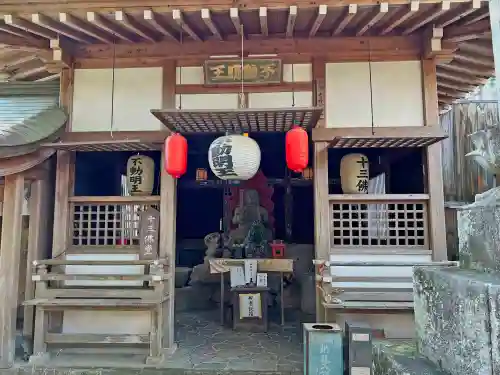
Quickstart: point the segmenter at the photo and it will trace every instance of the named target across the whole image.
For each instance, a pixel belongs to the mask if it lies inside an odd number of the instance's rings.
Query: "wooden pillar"
[[[160,188],[160,257],[166,257],[168,260],[168,272],[171,273],[171,277],[168,281],[168,292],[170,297],[166,303],[166,310],[164,314],[165,320],[164,324],[165,332],[164,330],[163,346],[170,351],[175,350],[174,335],[174,314],[175,292],[175,274],[176,244],[176,209],[177,183],[176,179],[164,172],[164,152],[162,149],[162,158]],[[170,61],[163,66],[163,94],[162,105],[164,109],[169,108],[175,108],[176,72],[176,66],[175,61]]]
[[[331,228],[328,195],[328,142],[316,142],[314,145],[314,209],[315,241],[315,259],[328,260],[330,249],[330,234]],[[324,319],[324,309],[321,303],[323,299],[318,289],[316,289],[316,321],[319,322]]]
[[[38,260],[43,258],[47,252],[48,238],[48,232],[50,229],[50,215],[49,210],[51,210],[50,183],[47,177],[33,182],[31,186],[31,194],[29,202],[29,211],[30,215],[29,222],[29,226],[28,247],[26,269],[25,292],[25,299],[29,300],[34,298],[34,284],[31,277],[33,261]],[[32,342],[33,328],[34,310],[33,306],[24,306],[24,312],[23,335]]]
[[[73,160],[71,152],[67,151],[57,151],[56,178],[54,213],[53,244],[52,251],[52,258],[56,258],[64,254],[69,244],[69,237],[70,223],[72,223],[70,216],[69,197],[71,193],[73,185]]]
[[[445,224],[444,201],[442,166],[442,151],[440,142],[426,148],[425,166],[426,174],[427,192],[430,198],[428,204],[428,222],[430,246],[433,252],[432,255],[434,261],[438,261],[447,260],[446,231]],[[434,59],[423,59],[422,64],[423,92],[424,108],[424,117],[426,126],[439,126],[438,98],[437,91],[436,63]]]
[[[3,208],[2,239],[0,247],[0,364],[0,368],[9,368],[14,364],[15,354],[16,320],[17,318],[18,296],[19,281],[18,276],[21,254],[22,210],[24,199],[24,178],[22,174],[16,174],[5,177],[4,199]]]

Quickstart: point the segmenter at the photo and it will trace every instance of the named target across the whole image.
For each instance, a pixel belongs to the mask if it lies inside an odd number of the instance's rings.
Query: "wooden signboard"
[[[140,219],[139,230],[140,240],[139,238],[140,250],[139,259],[143,260],[158,259],[159,232],[160,215],[159,211],[151,207],[150,207],[140,213]]]
[[[205,85],[238,84],[242,82],[246,84],[281,84],[283,76],[282,63],[280,59],[245,59],[243,63],[243,70],[241,60],[207,60],[204,65]]]

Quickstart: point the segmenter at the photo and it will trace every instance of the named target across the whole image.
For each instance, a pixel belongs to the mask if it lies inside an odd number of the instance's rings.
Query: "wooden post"
[[[69,244],[69,228],[72,221],[70,217],[69,202],[70,190],[73,185],[73,167],[72,165],[73,161],[72,154],[67,151],[58,151],[57,154],[56,177],[54,215],[53,245],[52,250],[52,257],[55,258],[61,256],[66,250]]]
[[[2,302],[0,304],[0,368],[8,368],[13,366],[15,357],[16,320],[17,318],[18,296],[18,289],[19,285],[18,274],[20,264],[21,252],[22,210],[24,199],[24,178],[22,174],[16,174],[5,177],[4,200],[3,206],[2,239],[0,247],[0,299]]]
[[[314,145],[314,172],[313,176],[314,186],[314,215],[315,237],[315,259],[328,260],[330,249],[330,235],[331,227],[329,210],[328,191],[328,142],[316,142]],[[321,303],[323,299],[318,289],[316,289],[316,321],[319,322],[324,319],[324,310]]]
[[[43,258],[47,252],[48,238],[48,233],[51,220],[49,210],[51,210],[50,181],[46,178],[32,182],[31,195],[29,202],[29,211],[30,215],[27,258],[26,269],[25,292],[25,299],[29,300],[34,298],[34,284],[31,277],[33,261],[38,260]],[[24,312],[23,335],[32,342],[33,338],[33,332],[34,310],[33,306],[24,306]]]
[[[447,253],[443,187],[442,164],[442,151],[440,142],[426,147],[426,175],[427,193],[429,194],[428,211],[428,232],[430,236],[430,244],[432,251],[432,257],[434,261],[440,261],[447,260]],[[424,117],[426,126],[439,126],[438,98],[437,91],[436,63],[434,59],[424,59],[422,63],[423,93],[424,107]]]
[[[175,291],[176,228],[176,179],[169,175],[164,170],[164,151],[162,151],[162,156],[160,186],[160,242],[159,249],[160,257],[164,257],[168,258],[168,272],[171,273],[171,277],[168,281],[168,288],[169,298],[166,303],[166,307],[164,315],[164,333],[163,344],[164,348],[171,352],[175,350],[174,335],[174,313]],[[175,61],[169,61],[163,68],[163,108],[175,108],[176,70]]]

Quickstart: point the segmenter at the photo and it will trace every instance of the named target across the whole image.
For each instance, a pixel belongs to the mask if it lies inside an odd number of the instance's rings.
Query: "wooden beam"
[[[458,51],[454,56],[454,60],[485,67],[492,69],[494,68],[494,59],[491,57],[484,57],[473,54],[469,54],[465,52],[461,51]]]
[[[175,41],[177,41],[177,39],[174,35],[165,24],[165,21],[161,20],[160,18],[154,11],[150,10],[144,10],[143,15],[144,19],[158,32],[164,36],[165,36]]]
[[[282,55],[315,55],[336,56],[341,61],[367,61],[370,54],[373,61],[392,60],[407,60],[417,58],[421,55],[421,39],[418,35],[409,37],[321,38],[297,38],[293,39],[271,38],[264,40],[247,40],[243,46],[243,52],[249,54],[264,54],[268,53]],[[235,40],[222,42],[216,41],[175,43],[176,42],[163,42],[152,44],[118,44],[114,46],[102,45],[81,46],[75,49],[74,54],[76,59],[112,59],[114,50],[116,58],[136,58],[183,59],[204,58],[214,55],[232,55],[241,53],[241,41]],[[368,42],[371,48],[371,54],[366,47]]]
[[[134,41],[132,37],[127,33],[118,28],[117,26],[107,19],[99,14],[95,12],[87,12],[87,21],[91,23],[95,26],[107,32],[112,35],[114,40],[117,37],[123,40],[133,43]]]
[[[267,37],[269,34],[268,28],[267,13],[267,7],[260,7],[259,10],[259,16],[261,32],[262,35]]]
[[[452,72],[440,69],[442,67],[438,65],[437,73],[437,77],[447,79],[454,82],[474,85],[477,86],[484,83],[488,80],[485,78],[479,78],[473,75],[467,74],[455,74]]]
[[[484,56],[492,57],[493,59],[493,49],[492,42],[490,41],[484,41],[478,40],[476,41],[466,42],[460,44],[460,51],[465,51],[473,53]]]
[[[347,128],[316,128],[312,130],[312,142],[325,142],[329,143],[335,139],[347,137],[352,138],[394,138],[398,137],[413,138],[439,138],[446,135],[444,131],[440,129],[439,125],[424,127],[420,126],[404,127],[394,123],[395,126],[377,127],[376,135],[372,135],[372,131],[370,127],[363,128],[357,127]]]
[[[488,6],[484,6],[482,7],[471,15],[467,17],[460,21],[457,25],[465,26],[470,25],[483,20],[489,17],[490,11],[489,13],[489,8]]]
[[[129,31],[138,35],[142,38],[153,43],[157,41],[157,38],[144,26],[131,17],[126,13],[121,10],[115,12],[115,19],[121,26]]]
[[[241,21],[239,16],[239,12],[238,8],[230,8],[230,17],[236,31],[239,36],[241,36],[245,34],[243,29],[242,26]]]
[[[48,75],[42,78],[36,79],[35,82],[46,82],[56,80],[60,78],[61,74],[59,73],[55,74]]]
[[[174,9],[172,13],[173,20],[177,23],[182,30],[183,31],[187,33],[194,41],[202,41],[202,38],[195,32],[192,29],[185,21],[181,11],[178,9]]]
[[[61,40],[57,39],[50,41],[50,45],[52,50],[52,59],[46,62],[45,67],[48,72],[56,74],[61,72],[62,69],[70,67],[72,64],[72,57],[69,53],[68,48],[64,48],[61,44]]]
[[[44,38],[51,39],[56,38],[57,34],[50,30],[45,29],[42,27],[33,24],[25,20],[10,14],[6,14],[4,17],[4,22],[8,25],[12,26],[27,32]]]
[[[113,44],[113,38],[105,33],[99,30],[95,27],[87,24],[83,21],[67,13],[59,13],[59,22],[71,28],[89,36],[97,40],[107,44]]]
[[[310,8],[314,6],[312,0],[284,0],[278,3],[272,3],[261,0],[257,1],[253,0],[226,1],[214,0],[192,0],[188,2],[181,0],[173,0],[166,4],[164,0],[145,0],[141,1],[127,1],[127,11],[143,11],[145,8],[162,10],[175,8],[184,11],[191,11],[198,12],[203,8],[209,8],[213,11],[228,11],[229,8],[236,6],[243,9],[250,10],[255,10],[264,4],[272,4],[272,9],[280,9],[287,8],[291,5],[296,5],[300,8]],[[86,0],[68,0],[64,1],[56,0],[39,0],[26,2],[22,2],[18,0],[5,0],[0,5],[0,13],[23,13],[50,12],[89,11],[99,9],[106,11],[114,11],[123,8],[123,1],[111,0],[90,1]],[[378,6],[379,0],[350,0],[350,3],[366,7],[371,6]],[[341,8],[345,6],[346,2],[335,0],[325,0],[321,2],[330,7],[334,7]],[[387,0],[392,5],[400,5],[409,4],[411,0]],[[420,2],[431,4],[439,3],[441,1],[435,0],[423,0]],[[463,0],[454,0],[454,2],[463,2]]]
[[[328,142],[314,142],[313,159],[313,166],[314,206],[314,217],[315,259],[328,260],[331,247],[330,240],[332,225],[330,218],[330,206],[328,198],[329,191],[328,178]],[[318,289],[316,289],[316,322],[321,322],[325,319],[322,304],[323,297]]]
[[[293,5],[289,7],[289,9],[287,22],[286,31],[286,37],[289,38],[293,38],[295,25],[297,16],[298,10],[297,6]]]
[[[312,60],[313,95],[314,93],[313,102],[314,106],[318,107],[323,108],[323,112],[321,117],[317,124],[317,128],[321,128],[326,127],[326,63],[324,58],[319,57]]]
[[[441,79],[439,80],[438,81],[438,88],[442,87],[444,88],[466,93],[472,92],[477,86],[473,85],[458,85],[454,82],[452,82],[445,80]]]
[[[71,39],[85,44],[88,44],[93,41],[80,32],[74,31],[67,27],[58,25],[55,21],[39,13],[31,14],[31,20],[34,24],[49,30],[53,32],[57,35],[59,34]]]
[[[430,241],[430,247],[432,251],[433,261],[443,261],[447,260],[446,230],[445,225],[444,200],[442,166],[442,152],[440,143],[436,143],[426,148],[426,164],[427,192],[430,197],[428,206]],[[426,126],[439,127],[439,116],[437,87],[436,64],[434,60],[430,59],[422,60],[423,93],[424,105],[424,118]]]
[[[412,0],[410,4],[406,5],[402,5],[396,12],[396,13],[392,18],[380,32],[381,35],[385,35],[389,33],[409,19],[415,15],[419,10],[420,5],[420,1],[416,0]]]
[[[8,81],[14,81],[26,79],[28,78],[47,71],[46,67],[44,65],[40,66],[33,66],[19,71],[8,78]]]
[[[0,354],[0,368],[9,368],[14,365],[16,344],[16,325],[18,306],[19,271],[20,267],[21,251],[22,215],[22,211],[24,200],[24,179],[21,173],[5,176],[4,181],[4,197],[2,219],[0,255],[0,297],[3,302],[0,306]]]
[[[444,28],[460,20],[473,13],[481,7],[481,0],[472,0],[472,1],[460,4],[454,9],[448,12],[437,20],[434,26],[440,28]]]
[[[314,37],[321,26],[327,14],[328,9],[327,5],[320,5],[318,9],[318,12],[312,26],[311,27],[309,33],[309,37]]]
[[[220,40],[224,40],[223,39],[222,35],[218,27],[214,22],[212,19],[211,14],[211,10],[205,8],[201,10],[201,17],[207,27],[212,33],[215,36]]]
[[[21,51],[20,53],[15,55],[14,58],[9,59],[7,60],[3,60],[0,64],[0,70],[12,70],[15,66],[24,64],[25,63],[38,59],[38,58],[37,54],[27,55]],[[18,55],[20,54],[21,56]]]
[[[7,24],[3,21],[0,21],[0,43],[3,44],[13,46],[19,46],[35,48],[48,48],[48,40],[40,38],[23,30],[13,27]]]
[[[455,26],[447,27],[444,31],[443,41],[451,42],[456,43],[477,39],[483,36],[491,34],[490,24],[489,20],[484,20],[476,23],[465,26]]]
[[[439,65],[440,69],[466,75],[475,75],[475,76],[488,78],[492,76],[494,72],[494,69],[488,69],[488,68],[472,66],[454,61],[450,62],[452,63]]]
[[[432,28],[427,29],[424,35],[424,47],[423,56],[426,58],[433,58],[438,54],[442,52],[443,48],[442,49],[443,28],[430,27]]]
[[[408,35],[414,32],[437,18],[449,10],[451,6],[451,0],[444,0],[438,5],[436,5],[426,11],[420,16],[407,28],[403,31],[403,35]]]
[[[332,30],[332,36],[336,36],[340,34],[348,25],[351,21],[356,15],[358,10],[358,8],[357,4],[349,4],[348,8],[347,8],[339,18],[339,19],[333,27]]]
[[[365,34],[368,30],[374,26],[388,13],[389,9],[389,4],[386,2],[382,2],[377,10],[376,8],[367,15],[358,26],[356,33],[357,36],[361,36]]]

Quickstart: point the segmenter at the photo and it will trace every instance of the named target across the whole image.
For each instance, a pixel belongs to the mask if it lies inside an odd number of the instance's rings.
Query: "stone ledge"
[[[374,375],[448,375],[447,373],[439,369],[426,359],[417,354],[416,342],[395,340],[393,341],[379,341],[374,343],[373,350],[373,365]]]

